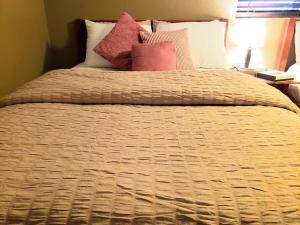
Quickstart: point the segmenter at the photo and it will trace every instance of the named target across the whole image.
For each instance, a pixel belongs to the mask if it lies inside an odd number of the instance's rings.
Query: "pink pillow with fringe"
[[[172,70],[176,70],[176,48],[174,43],[170,42],[159,42],[161,43],[147,44],[140,44],[132,46],[132,71],[157,71]]]
[[[130,70],[132,62],[131,59],[131,49],[133,44],[139,44],[139,31],[145,31],[143,27],[136,22],[129,14],[125,12],[122,15],[115,26],[107,36],[99,43],[97,45],[94,49],[95,52],[103,57],[114,65],[118,68],[122,70]]]

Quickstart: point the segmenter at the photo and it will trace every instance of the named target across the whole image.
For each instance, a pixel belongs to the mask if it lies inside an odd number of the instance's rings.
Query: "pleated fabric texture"
[[[247,224],[298,225],[300,220],[300,120],[297,107],[285,96],[277,90],[254,78],[233,71],[118,72],[100,71],[89,69],[53,71],[24,86],[14,93],[1,100],[0,117],[0,224],[179,224],[192,225]]]

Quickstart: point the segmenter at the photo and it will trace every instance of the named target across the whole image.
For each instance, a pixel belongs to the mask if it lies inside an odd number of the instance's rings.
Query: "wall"
[[[49,36],[47,26],[44,4],[44,0],[0,0],[0,25],[1,29],[0,42],[0,97],[10,92],[25,82],[33,79],[48,69],[49,57],[48,47],[49,41]]]
[[[33,79],[49,69],[69,67],[79,63],[79,56],[78,41],[75,20],[79,18],[84,19],[116,19],[123,11],[127,11],[137,19],[184,19],[186,20],[216,18],[230,18],[232,21],[231,29],[235,23],[235,16],[236,0],[185,0],[95,0],[0,0],[0,25],[1,29],[0,42],[0,97],[26,82]],[[252,65],[265,67],[271,69],[275,67],[282,37],[283,30],[286,23],[286,19],[265,19],[264,23],[266,30],[264,47],[254,51]],[[235,54],[235,49],[231,46],[229,50],[231,56]],[[244,59],[244,54],[238,54],[238,60]]]
[[[78,41],[77,36],[75,19],[117,19],[123,11],[127,11],[136,19],[193,19],[214,18],[218,17],[225,18],[229,17],[234,19],[236,7],[236,0],[161,0],[62,0],[45,0],[49,29],[51,39],[53,58],[53,62],[57,68],[68,67],[72,66],[79,62]]]
[[[260,43],[257,48],[253,48],[252,52],[252,56],[250,64],[250,67],[254,68],[271,69],[276,68],[278,61],[278,56],[280,49],[282,41],[285,28],[289,20],[285,18],[262,18],[258,19],[254,18],[255,19],[236,19],[231,25],[229,31],[229,36],[227,45],[228,47],[228,51],[231,61],[235,65],[243,65],[246,54],[247,46],[243,48],[238,47],[233,39],[240,35],[240,39],[247,38],[245,35],[252,35],[252,39],[257,39],[257,37],[262,37],[262,40],[257,41],[262,43]],[[242,25],[239,27],[237,26]]]
[[[231,22],[230,28],[233,28],[236,22],[234,19],[236,7],[236,0],[185,0],[125,0],[45,0],[46,10],[52,47],[53,62],[56,68],[71,67],[79,62],[78,35],[75,20],[80,18],[83,19],[117,19],[123,11],[128,11],[135,19],[187,19],[193,19],[214,18],[218,17],[223,18],[230,18]],[[263,22],[265,30],[265,46],[254,50],[252,60],[251,66],[272,69],[276,67],[278,54],[283,34],[284,27],[286,23],[286,19],[264,19]],[[229,53],[234,63],[243,63],[245,53],[239,52],[229,44]],[[256,29],[252,31],[256,34]]]

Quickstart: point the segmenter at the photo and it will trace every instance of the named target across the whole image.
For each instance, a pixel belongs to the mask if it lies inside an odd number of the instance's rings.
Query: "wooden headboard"
[[[78,25],[79,47],[80,61],[82,62],[85,60],[86,48],[87,32],[85,24],[85,20],[79,19],[77,21]],[[163,20],[171,23],[182,22],[208,22],[212,20]],[[221,20],[219,21],[226,22],[226,28],[224,40],[225,45],[226,45],[228,29],[228,19],[218,19]],[[116,20],[92,20],[90,21],[97,22],[111,22],[116,23]],[[153,24],[152,22],[152,26],[153,28]]]

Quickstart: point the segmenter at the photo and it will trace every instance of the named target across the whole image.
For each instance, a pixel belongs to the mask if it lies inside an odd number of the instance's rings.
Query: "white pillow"
[[[296,21],[296,26],[295,41],[296,57],[296,61],[299,65],[300,63],[300,21],[298,21],[297,23]]]
[[[189,32],[189,36],[190,50],[193,63],[196,68],[220,68],[225,69],[229,68],[229,63],[224,43],[225,34],[226,30],[226,22],[215,21],[207,22],[193,22],[171,23],[159,23],[155,26],[157,31],[170,31],[182,29],[187,28]]]
[[[98,43],[112,30],[115,25],[115,23],[102,23],[94,22],[87,20],[85,20],[85,21],[87,32],[86,54],[84,65],[88,67],[101,67],[105,68],[110,67],[114,67],[113,64],[112,64],[101,56],[94,52],[94,50],[93,50]],[[143,26],[144,22],[141,22],[141,26],[146,30],[149,32],[152,32],[151,25],[144,25]]]

